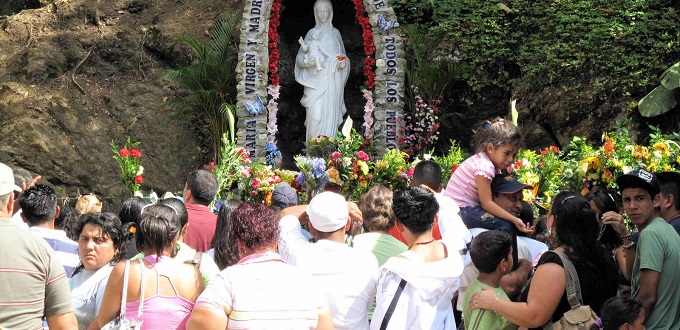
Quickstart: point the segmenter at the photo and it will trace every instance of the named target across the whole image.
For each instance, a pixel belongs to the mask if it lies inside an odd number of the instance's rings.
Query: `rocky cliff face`
[[[2,3],[0,21],[0,120],[0,161],[14,167],[21,167],[43,176],[43,181],[56,187],[59,197],[75,197],[81,192],[96,192],[113,209],[127,196],[109,145],[112,140],[121,146],[128,136],[141,143],[145,180],[142,186],[143,191],[177,191],[182,189],[184,174],[202,165],[206,149],[187,126],[170,120],[165,102],[176,93],[173,84],[162,77],[165,71],[191,60],[192,53],[175,41],[181,34],[207,37],[206,32],[217,18],[233,9],[235,2],[228,0],[184,1],[106,0],[100,6],[101,25],[95,26],[95,0],[56,0],[48,2],[12,0]]]

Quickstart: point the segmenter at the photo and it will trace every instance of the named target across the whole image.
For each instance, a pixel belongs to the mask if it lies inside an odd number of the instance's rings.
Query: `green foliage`
[[[190,123],[210,143],[215,160],[219,160],[223,134],[228,132],[231,142],[234,142],[234,125],[235,120],[232,109],[236,99],[236,74],[235,70],[238,59],[237,41],[235,38],[240,16],[235,14],[218,21],[213,28],[211,41],[206,45],[194,37],[184,36],[181,40],[192,48],[197,56],[195,62],[186,67],[169,71],[168,76],[178,83],[183,89],[180,95],[171,101],[174,118]]]
[[[678,91],[680,88],[680,61],[666,70],[661,76],[661,84],[639,101],[638,108],[641,114],[646,117],[652,117],[660,115],[673,109],[678,103],[680,99]]]
[[[615,1],[555,0],[551,1],[509,0],[503,2],[468,0],[449,1],[409,0],[392,4],[402,24],[412,24],[432,35],[441,36],[438,48],[447,48],[471,68],[466,81],[474,92],[487,87],[510,88],[520,77],[532,90],[551,86],[558,91],[587,87],[602,98],[643,94],[652,82],[652,78],[680,56],[680,14],[671,0],[633,1]]]
[[[447,185],[450,178],[455,170],[469,155],[461,148],[459,143],[454,140],[450,140],[451,145],[447,153],[441,156],[433,156],[432,160],[441,166],[442,170],[442,184],[444,187]],[[433,154],[432,150],[429,154]]]

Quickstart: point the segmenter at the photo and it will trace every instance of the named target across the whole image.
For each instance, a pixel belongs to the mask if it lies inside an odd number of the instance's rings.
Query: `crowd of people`
[[[55,191],[24,171],[0,164],[0,305],[0,329],[106,329],[121,322],[147,329],[494,329],[540,328],[583,329],[680,329],[680,173],[651,173],[639,168],[617,178],[618,192],[602,188],[585,195],[568,191],[559,192],[544,216],[535,220],[522,199],[524,189],[532,189],[503,170],[513,162],[522,137],[515,126],[501,119],[485,123],[477,137],[478,152],[460,165],[445,188],[442,184],[442,169],[431,160],[417,163],[408,189],[393,191],[384,186],[374,186],[356,204],[333,192],[320,192],[305,205],[299,205],[296,192],[287,184],[277,186],[270,206],[227,199],[215,213],[210,206],[219,190],[216,178],[209,170],[195,170],[187,176],[181,198],[172,196],[153,201],[135,196],[125,201],[117,214],[102,212],[102,202],[93,194],[81,196],[75,208],[58,205]],[[624,213],[634,228],[628,230]]]

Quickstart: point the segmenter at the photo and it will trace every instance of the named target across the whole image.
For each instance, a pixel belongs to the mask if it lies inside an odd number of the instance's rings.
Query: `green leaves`
[[[664,72],[661,76],[661,84],[652,90],[652,91],[639,101],[638,108],[641,114],[646,117],[652,117],[660,115],[669,111],[677,105],[680,99],[680,61],[666,70]]]

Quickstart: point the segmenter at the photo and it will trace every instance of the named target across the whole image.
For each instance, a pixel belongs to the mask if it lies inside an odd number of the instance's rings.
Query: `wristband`
[[[497,297],[494,301],[493,305],[494,309],[494,313],[498,314],[496,310],[496,303],[500,298],[501,297]]]

